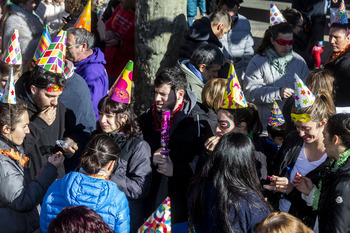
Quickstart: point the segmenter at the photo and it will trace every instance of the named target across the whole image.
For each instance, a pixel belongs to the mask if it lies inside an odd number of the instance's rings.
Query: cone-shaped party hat
[[[11,37],[8,44],[8,48],[5,53],[3,60],[5,62],[8,64],[17,65],[22,64],[22,58],[20,44],[19,33],[17,29],[15,29],[12,36]]]
[[[285,120],[281,110],[278,105],[276,101],[274,101],[272,111],[271,109],[271,113],[268,125],[273,126],[280,126],[284,124]]]
[[[344,0],[342,0],[339,7],[335,13],[336,13],[335,15],[331,15],[331,17],[330,24],[335,23],[344,24],[348,24],[348,22]]]
[[[33,57],[33,60],[36,62],[43,54],[52,42],[51,39],[48,26],[46,25],[43,33],[40,40],[37,48]]]
[[[67,32],[63,30],[61,30],[56,37],[52,42],[44,53],[42,57],[37,60],[36,64],[41,67],[51,72],[63,74],[65,67],[66,45],[67,36]]]
[[[131,86],[133,74],[133,67],[134,63],[130,60],[125,67],[111,88],[108,93],[108,96],[113,100],[117,102],[123,103],[127,103],[129,104],[131,100]]]
[[[163,203],[158,207],[156,211],[152,213],[152,214],[146,221],[138,230],[138,233],[147,233],[151,232],[158,233],[170,233],[171,231],[171,210],[170,199],[168,196]]]
[[[286,20],[279,10],[274,4],[271,0],[270,5],[270,24],[271,26],[276,25],[281,23],[285,23],[287,22]]]
[[[247,103],[240,85],[233,65],[232,63],[230,66],[227,83],[223,101],[222,108],[227,109],[233,109],[244,108],[248,107]]]
[[[295,76],[294,80],[295,88],[295,107],[300,108],[308,107],[312,105],[313,104],[315,100],[315,96],[314,95],[308,88],[304,83],[299,77],[296,73]]]
[[[91,0],[89,0],[87,4],[82,12],[79,17],[77,21],[74,26],[76,28],[83,28],[91,32]]]
[[[15,86],[13,74],[13,70],[11,67],[11,72],[4,89],[4,92],[1,101],[3,102],[1,103],[6,103],[15,104],[16,102]]]

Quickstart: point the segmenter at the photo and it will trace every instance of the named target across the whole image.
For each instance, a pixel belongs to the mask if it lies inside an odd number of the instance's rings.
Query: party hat
[[[74,26],[76,28],[83,28],[91,32],[91,0],[89,0],[89,1],[80,15],[77,21]]]
[[[285,23],[287,22],[286,20],[279,10],[273,3],[271,0],[270,5],[270,24],[271,26],[276,25],[281,23]]]
[[[280,126],[284,124],[285,120],[281,110],[278,105],[276,101],[274,101],[272,111],[271,109],[271,113],[268,125],[273,126]]]
[[[4,89],[4,92],[1,100],[3,104],[4,103],[16,104],[15,86],[13,73],[13,69],[11,67],[11,72]]]
[[[300,108],[308,107],[312,105],[313,104],[315,100],[315,96],[314,95],[308,88],[304,83],[299,77],[296,73],[295,76],[294,80],[295,88],[295,107]]]
[[[134,63],[130,60],[125,67],[111,88],[108,93],[108,96],[113,100],[117,102],[123,103],[127,103],[129,104],[131,100],[131,85],[133,73],[133,67]]]
[[[230,66],[227,83],[223,101],[222,108],[227,109],[233,109],[244,108],[248,107],[247,103],[240,85],[233,65],[232,63]]]
[[[46,25],[43,33],[40,40],[37,48],[33,57],[33,60],[36,62],[43,54],[47,48],[48,48],[52,41],[51,40],[51,39],[49,31],[49,27]]]
[[[158,233],[170,233],[171,231],[171,210],[170,199],[168,196],[163,203],[158,207],[156,211],[152,213],[152,214],[146,221],[138,230],[138,233],[147,233],[151,232]]]
[[[37,60],[36,64],[41,67],[51,72],[63,74],[65,67],[66,45],[67,36],[67,32],[63,30],[61,30],[56,37],[49,46],[42,56],[42,57]]]
[[[335,23],[344,24],[348,24],[348,21],[346,13],[346,9],[345,5],[344,0],[342,0],[339,7],[335,12],[334,10],[334,16],[332,13],[331,16],[330,24]]]
[[[15,29],[12,36],[9,41],[8,46],[8,48],[5,53],[3,60],[5,62],[8,64],[17,65],[22,64],[22,59],[21,50],[20,46],[19,33],[17,29]]]

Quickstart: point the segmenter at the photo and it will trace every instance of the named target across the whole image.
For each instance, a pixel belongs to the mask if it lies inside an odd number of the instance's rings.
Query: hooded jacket
[[[182,108],[175,117],[173,125],[170,131],[169,148],[169,155],[173,165],[173,177],[166,177],[167,183],[168,194],[171,199],[172,214],[171,218],[172,224],[187,221],[188,216],[187,195],[188,188],[195,169],[196,157],[203,153],[205,140],[213,135],[213,130],[216,125],[216,121],[212,122],[209,118],[210,110],[203,105],[196,103],[196,98],[192,91],[187,90],[184,99],[184,104]],[[152,109],[148,109],[140,118],[140,125],[143,132],[144,140],[148,142],[151,148],[152,155],[157,149],[161,148],[160,141],[160,132],[156,130],[153,121]],[[157,172],[157,168],[152,165],[152,182],[148,202],[149,207],[148,212],[151,214],[160,203],[156,203],[156,199],[162,178],[161,174]],[[166,196],[159,199],[164,200]]]
[[[48,188],[55,180],[57,176],[57,170],[55,166],[48,162],[41,170],[37,176],[32,179],[28,168],[24,168],[19,162],[4,155],[0,154],[0,217],[1,232],[11,233],[24,232],[32,232],[39,228],[39,214],[36,207],[40,204]],[[0,148],[3,150],[9,150],[13,149],[24,155],[23,148],[6,139],[2,136],[0,136]]]
[[[98,48],[93,48],[93,54],[81,61],[73,64],[76,68],[75,72],[84,78],[89,88],[93,107],[95,112],[96,120],[98,120],[98,104],[101,99],[107,94],[108,90],[108,77],[104,65],[106,63],[103,52]]]
[[[117,186],[114,182],[85,175],[79,172],[71,172],[61,179],[55,181],[47,192],[44,198],[40,216],[40,226],[43,233],[45,233],[52,219],[56,218],[63,208],[70,206],[76,206],[83,205],[88,207],[100,214],[102,218],[115,232],[122,233],[128,233],[130,228],[129,223],[129,210],[127,200],[125,194],[119,190]]]
[[[179,58],[189,59],[195,49],[201,45],[206,44],[210,44],[218,46],[220,48],[223,46],[217,37],[213,32],[211,28],[211,24],[209,18],[205,17],[201,17],[203,18],[196,20],[193,24],[187,31],[185,34],[185,37],[183,42],[180,48],[179,54]]]

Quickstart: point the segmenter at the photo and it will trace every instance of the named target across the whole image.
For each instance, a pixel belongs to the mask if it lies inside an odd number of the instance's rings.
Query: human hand
[[[165,159],[164,163],[161,163],[158,165],[157,172],[166,176],[171,177],[173,176],[173,164],[170,158],[170,156],[165,156],[164,161]]]
[[[272,185],[276,187],[275,191],[283,193],[288,194],[292,191],[294,187],[293,183],[292,183],[287,179],[289,178],[284,177],[280,177],[273,175],[270,177],[271,185]]]
[[[213,136],[208,139],[207,140],[204,144],[205,147],[207,151],[212,152],[215,148],[220,139],[220,137],[218,136]]]
[[[76,143],[71,139],[67,137],[66,139],[65,137],[65,142],[66,142],[68,146],[66,147],[61,147],[63,150],[65,152],[74,154],[76,151],[77,149],[78,151],[78,147],[77,143]]]
[[[47,108],[40,112],[38,116],[42,119],[50,126],[55,121],[56,117],[57,108],[53,106],[51,106]]]
[[[65,159],[62,153],[62,151],[61,153],[60,151],[48,158],[48,162],[54,165],[57,169],[63,166],[63,163]]]
[[[293,183],[295,184],[295,188],[302,193],[308,196],[312,190],[314,185],[313,185],[312,181],[308,177],[302,176],[297,174],[294,178]]]
[[[292,89],[288,88],[280,88],[280,94],[281,98],[285,99],[288,98],[294,94],[294,91]]]

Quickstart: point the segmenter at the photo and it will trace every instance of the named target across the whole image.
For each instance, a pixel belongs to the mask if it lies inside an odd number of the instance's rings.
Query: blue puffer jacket
[[[130,228],[129,222],[130,222],[128,202],[124,193],[120,191],[114,182],[88,176],[78,172],[71,172],[61,179],[54,182],[47,192],[44,198],[40,216],[40,226],[43,233],[47,232],[47,229],[52,219],[56,218],[63,208],[70,206],[84,205],[92,209],[102,216],[102,218],[116,233],[128,233]]]

